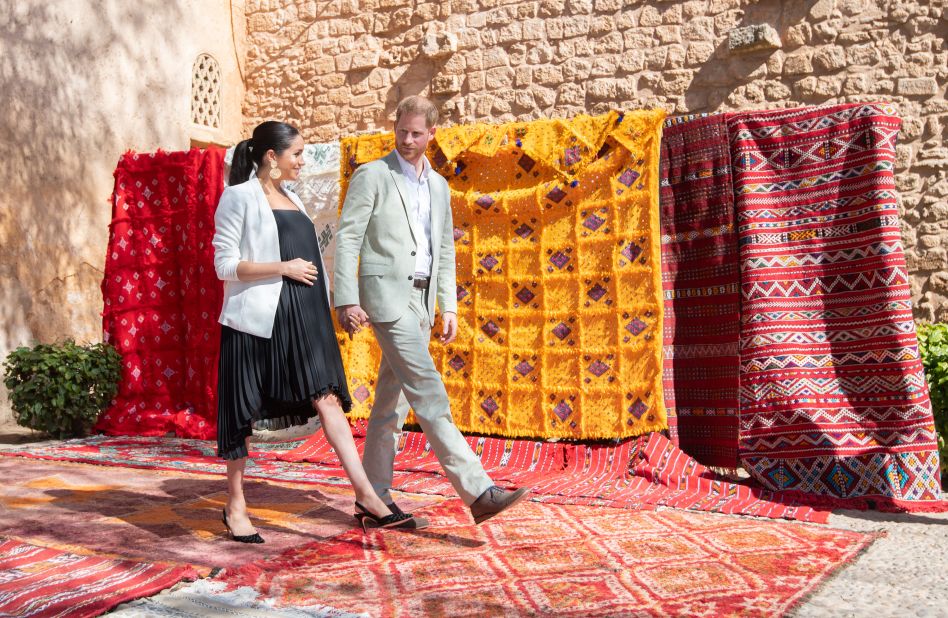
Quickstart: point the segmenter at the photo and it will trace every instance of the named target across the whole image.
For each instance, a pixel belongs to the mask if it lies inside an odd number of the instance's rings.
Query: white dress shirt
[[[421,233],[422,238],[418,238],[415,271],[417,277],[429,278],[431,273],[432,258],[431,249],[431,199],[428,179],[431,167],[427,157],[423,157],[423,169],[419,176],[415,166],[403,158],[396,149],[395,153],[400,164],[407,186],[410,205],[415,218],[412,226],[416,234]]]

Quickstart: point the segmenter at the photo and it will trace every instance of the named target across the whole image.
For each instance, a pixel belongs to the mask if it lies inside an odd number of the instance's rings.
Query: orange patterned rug
[[[781,616],[874,541],[873,535],[806,525],[676,511],[623,511],[597,507],[528,503],[483,525],[475,527],[458,500],[425,509],[433,527],[417,532],[376,531],[364,536],[360,530],[222,573],[220,577],[231,588],[250,586],[274,600],[276,606],[331,602],[338,609],[378,616],[682,616]]]

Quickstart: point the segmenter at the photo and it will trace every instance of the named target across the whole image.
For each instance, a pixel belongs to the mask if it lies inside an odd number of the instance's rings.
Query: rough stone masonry
[[[634,1],[612,0],[451,0],[437,3],[411,0],[248,0],[248,78],[244,111],[247,127],[267,118],[282,118],[301,127],[308,141],[332,140],[353,132],[387,127],[400,97],[421,93],[437,99],[449,123],[522,120],[602,112],[608,109],[658,106],[675,113],[791,107],[800,105],[881,100],[898,104],[903,121],[896,174],[902,195],[903,233],[917,318],[948,320],[948,147],[943,143],[948,107],[945,97],[948,57],[945,0],[787,0],[780,2],[741,0]]]

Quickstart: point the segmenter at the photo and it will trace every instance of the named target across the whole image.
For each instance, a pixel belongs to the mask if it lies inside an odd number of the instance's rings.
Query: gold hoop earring
[[[271,168],[269,171],[269,175],[271,179],[276,180],[281,178],[282,172],[278,169],[277,164],[275,160],[271,160]]]

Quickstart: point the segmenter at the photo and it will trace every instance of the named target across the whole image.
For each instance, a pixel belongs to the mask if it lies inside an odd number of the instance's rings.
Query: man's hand
[[[340,325],[349,335],[350,339],[366,325],[369,323],[369,318],[363,309],[358,305],[347,305],[336,308],[337,319]]]
[[[445,345],[452,343],[456,339],[458,327],[457,315],[452,312],[446,312],[442,314],[442,324],[443,322],[442,334],[439,338],[440,342]]]

